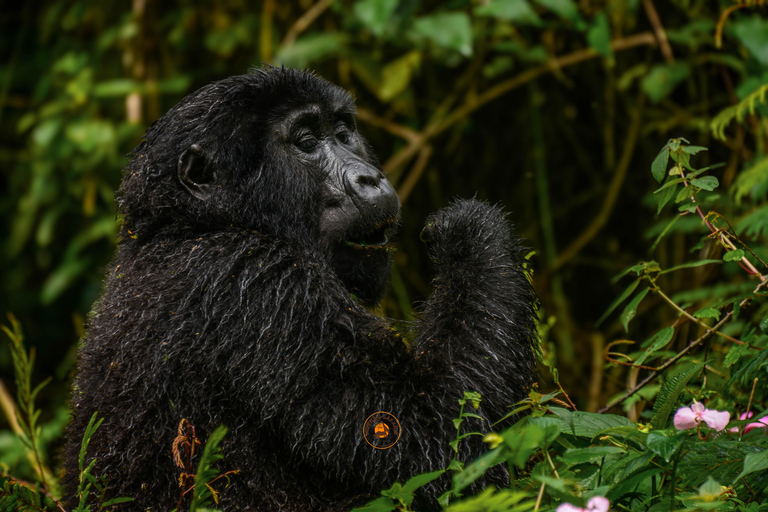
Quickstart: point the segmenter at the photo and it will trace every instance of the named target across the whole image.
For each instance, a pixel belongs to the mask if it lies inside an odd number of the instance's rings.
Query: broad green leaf
[[[628,325],[631,320],[635,317],[637,308],[641,302],[647,294],[650,288],[647,287],[636,295],[625,308],[620,317],[621,322],[624,327],[626,333],[628,331]]]
[[[743,477],[751,473],[768,469],[768,449],[763,451],[749,454],[745,457],[743,469],[739,475],[733,480],[734,484]]]
[[[382,69],[381,77],[382,81],[379,91],[379,96],[382,101],[388,102],[408,87],[415,71],[417,71],[421,63],[421,52],[417,51],[412,51],[390,63]]]
[[[732,31],[740,41],[749,51],[755,59],[762,63],[764,66],[768,66],[768,19],[761,16],[746,16],[738,20],[734,20],[731,26]]]
[[[738,249],[726,252],[723,256],[723,260],[727,262],[734,261],[739,261],[744,257],[745,253],[743,249]]]
[[[311,63],[317,62],[334,55],[342,53],[349,40],[349,35],[341,32],[320,32],[316,33],[310,33],[302,36],[287,46],[280,47],[275,57],[276,63],[291,67],[306,67]]]
[[[653,192],[655,194],[656,194],[670,187],[674,187],[676,185],[685,181],[685,179],[683,178],[675,178],[677,179],[670,180]]]
[[[615,485],[606,493],[606,497],[612,502],[617,499],[629,493],[640,485],[646,485],[650,487],[649,483],[652,477],[664,472],[664,468],[653,467],[652,468],[633,473],[628,477],[619,479]]]
[[[661,330],[643,342],[640,346],[643,347],[649,347],[636,359],[635,364],[640,365],[644,363],[652,355],[657,351],[663,349],[671,340],[675,333],[675,328],[670,325]]]
[[[686,63],[678,62],[671,64],[659,64],[653,67],[647,76],[642,79],[642,88],[653,102],[657,102],[665,98],[684,80],[689,76],[690,68]]]
[[[444,12],[417,18],[412,27],[415,33],[432,41],[439,47],[457,52],[465,56],[470,56],[472,52],[472,30],[470,17],[466,13],[460,12]]]
[[[543,6],[563,18],[572,21],[578,30],[583,30],[586,28],[586,24],[579,12],[578,6],[574,0],[536,0],[536,3]]]
[[[523,469],[532,455],[538,450],[540,445],[546,434],[545,429],[533,424],[529,424],[519,428],[511,428],[502,433],[507,450],[505,451],[507,460],[517,466],[518,468]]]
[[[565,481],[563,479],[536,474],[533,474],[532,478],[542,483],[547,484],[545,485],[563,493],[567,493],[567,489]]]
[[[607,15],[604,11],[600,11],[590,23],[590,27],[587,33],[587,40],[590,46],[594,48],[601,55],[606,58],[610,58],[613,56],[611,44],[611,31]]]
[[[664,428],[670,414],[675,407],[679,396],[683,392],[688,381],[702,369],[705,363],[691,363],[678,373],[665,382],[658,394],[653,410],[654,415],[651,421],[651,426],[655,429],[660,430]]]
[[[453,474],[453,488],[458,492],[470,485],[485,474],[490,468],[500,463],[504,462],[506,450],[502,446],[485,453],[464,467],[464,471]]]
[[[413,493],[417,489],[435,480],[441,476],[444,472],[444,470],[440,470],[436,471],[417,475],[411,478],[403,485],[402,489],[404,493]]]
[[[691,186],[686,186],[679,191],[675,199],[675,203],[679,203],[686,200],[686,199],[690,199],[693,195],[694,191]]]
[[[646,347],[650,345],[652,351],[658,350],[666,346],[672,338],[674,334],[674,326],[669,326],[659,331],[641,343],[641,347]]]
[[[540,26],[542,23],[540,18],[532,8],[527,0],[491,0],[490,2],[479,6],[474,9],[474,14],[478,16],[488,16],[516,23],[536,26]]]
[[[721,315],[721,311],[715,308],[710,307],[706,307],[695,312],[693,316],[700,319],[707,318],[713,318],[719,320]]]
[[[397,509],[398,505],[389,497],[380,497],[366,504],[365,506],[353,509],[351,512],[391,512]]]
[[[695,186],[705,190],[711,191],[719,186],[719,182],[717,178],[713,176],[703,176],[705,177],[691,179],[690,183]]]
[[[400,0],[360,0],[354,3],[353,10],[355,17],[362,22],[365,27],[378,37],[382,36],[386,29],[391,23],[391,18]]]
[[[653,177],[655,178],[657,182],[661,183],[667,175],[667,168],[669,156],[669,149],[666,145],[659,153],[655,158],[652,164],[651,168]],[[669,187],[669,184],[665,185]]]
[[[682,149],[685,152],[691,155],[694,155],[702,151],[706,151],[709,149],[708,148],[700,146],[683,146]]]
[[[638,278],[630,284],[622,293],[619,297],[618,297],[610,304],[608,308],[604,313],[597,321],[594,325],[598,326],[611,314],[616,307],[630,296],[635,290],[638,286],[642,278]]]
[[[571,412],[566,409],[555,407],[550,407],[550,411],[563,422],[560,430],[564,433],[591,439],[607,430],[619,427],[628,427],[637,428],[636,424],[632,422],[625,417],[611,414],[601,414],[578,411]]]
[[[669,435],[663,431],[654,431],[649,433],[646,439],[646,445],[650,451],[662,457],[665,461],[669,463],[682,445],[684,441],[687,437],[687,433],[670,433]]]

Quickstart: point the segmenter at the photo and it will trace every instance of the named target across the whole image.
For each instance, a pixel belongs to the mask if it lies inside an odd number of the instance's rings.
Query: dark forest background
[[[504,205],[533,250],[534,285],[540,296],[544,361],[558,366],[560,381],[578,407],[596,411],[638,378],[638,369],[608,363],[603,352],[610,342],[627,337],[617,314],[594,325],[626,284],[611,279],[637,261],[654,259],[666,268],[685,261],[698,251],[718,251],[698,217],[688,216],[675,223],[657,245],[652,243],[676,213],[657,214],[650,165],[668,139],[681,137],[710,150],[696,155],[698,167],[723,162],[713,173],[721,187],[711,199],[758,256],[766,254],[768,170],[768,110],[761,98],[712,124],[717,115],[768,84],[768,7],[762,2],[686,0],[336,0],[258,1],[230,0],[106,2],[93,0],[40,0],[4,3],[0,17],[0,310],[15,314],[24,329],[27,345],[37,347],[36,379],[54,376],[39,398],[46,417],[64,411],[79,337],[112,255],[118,226],[114,196],[127,155],[151,123],[188,93],[208,83],[265,63],[307,68],[353,92],[357,99],[360,129],[372,143],[403,204],[404,225],[394,275],[382,313],[408,319],[429,288],[430,265],[418,236],[426,216],[458,196],[473,196]],[[665,275],[665,290],[689,306],[727,293],[721,286],[753,288],[748,275],[732,264]],[[675,310],[656,307],[661,299],[649,296],[639,309],[631,339],[641,339],[678,316]],[[0,346],[0,377],[13,389],[10,351],[4,339]],[[541,365],[543,387],[553,387],[553,374]]]

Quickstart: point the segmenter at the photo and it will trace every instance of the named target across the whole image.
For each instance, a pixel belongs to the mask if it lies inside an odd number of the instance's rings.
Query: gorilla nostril
[[[359,185],[366,186],[377,187],[380,180],[376,177],[365,175],[361,175],[357,177],[357,182]]]

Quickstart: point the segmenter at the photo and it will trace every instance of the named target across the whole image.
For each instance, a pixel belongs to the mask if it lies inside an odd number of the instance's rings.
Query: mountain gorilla
[[[489,419],[499,419],[511,404],[523,398],[534,378],[536,298],[522,265],[522,251],[502,211],[477,200],[458,200],[430,217],[422,234],[436,269],[433,292],[404,336],[368,308],[380,302],[389,275],[392,245],[399,219],[399,202],[368,144],[357,131],[354,105],[349,93],[308,72],[269,67],[214,83],[191,94],[150,127],[125,170],[118,200],[122,223],[117,254],[89,323],[80,353],[65,458],[65,481],[71,494],[77,489],[79,449],[88,420],[96,410],[105,419],[89,444],[86,463],[96,457],[95,474],[108,477],[107,499],[124,495],[135,499],[117,509],[168,511],[176,506],[181,492],[171,447],[181,418],[190,421],[202,441],[221,423],[228,427],[220,470],[240,470],[220,493],[223,510],[346,510],[378,495],[379,490],[419,473],[444,468],[451,458],[458,404],[464,390],[479,391],[484,399],[480,410]],[[400,433],[393,422],[364,434],[365,419],[382,410],[399,419]],[[441,483],[423,490],[420,507],[434,508]],[[462,460],[470,460],[482,450],[480,441],[461,443]],[[397,434],[387,450],[377,440]]]

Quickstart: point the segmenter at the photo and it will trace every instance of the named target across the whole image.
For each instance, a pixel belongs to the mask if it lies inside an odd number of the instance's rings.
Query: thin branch
[[[334,0],[319,0],[301,16],[295,22],[288,31],[281,44],[282,47],[286,47],[293,43],[298,36],[305,30],[332,4]]]
[[[664,28],[661,22],[660,18],[652,0],[643,0],[643,6],[647,16],[654,30],[654,32],[662,53],[667,63],[672,63],[675,61],[673,53]]]
[[[712,330],[711,328],[699,319],[691,315],[677,304],[660,289],[657,287],[654,291],[660,295],[667,303],[688,319],[708,331]],[[746,345],[757,350],[762,350],[758,347],[756,347],[718,331],[712,331],[717,335],[727,340],[740,345]]]
[[[446,130],[481,107],[503,95],[541,76],[558,69],[599,57],[597,51],[591,48],[587,48],[553,59],[542,65],[525,71],[488,89],[475,97],[468,98],[464,104],[443,120],[437,119],[430,122],[421,132],[419,138],[414,140],[389,158],[382,166],[383,171],[388,174],[414,157],[429,140]],[[611,41],[612,49],[616,52],[644,45],[655,45],[656,41],[652,32],[643,32],[628,37]]]
[[[383,129],[391,134],[402,138],[411,143],[420,142],[421,134],[414,130],[406,126],[397,123],[377,115],[370,110],[365,108],[357,108],[357,119],[375,127]]]
[[[404,203],[414,188],[425,169],[433,152],[433,148],[430,144],[422,148],[415,163],[398,189],[397,193],[401,203]]]
[[[622,397],[607,405],[598,411],[600,414],[606,412],[615,406],[632,396],[652,381],[660,373],[678,361],[691,350],[706,341],[716,331],[720,329],[734,314],[733,309],[725,315],[725,317],[716,324],[699,338],[693,341],[685,348],[680,352],[668,360],[661,366],[649,374],[645,379],[632,389],[627,391]],[[768,281],[761,281],[754,290],[753,294],[757,292],[768,283]],[[740,302],[740,308],[745,306],[749,301],[749,296]]]

